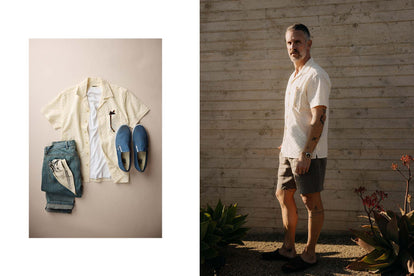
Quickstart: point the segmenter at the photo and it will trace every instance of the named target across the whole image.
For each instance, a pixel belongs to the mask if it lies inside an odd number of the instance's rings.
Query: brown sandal
[[[296,257],[292,259],[288,262],[282,266],[282,271],[286,273],[289,273],[302,271],[313,266],[317,265],[318,262],[312,263],[305,262],[300,256],[296,256]]]
[[[276,250],[271,252],[266,252],[262,253],[262,259],[265,260],[277,260],[288,261],[293,259],[295,258],[290,258],[280,254],[279,251],[279,249]]]

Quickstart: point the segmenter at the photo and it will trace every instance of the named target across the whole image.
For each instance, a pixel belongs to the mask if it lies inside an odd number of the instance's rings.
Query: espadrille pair
[[[145,129],[142,125],[136,125],[133,130],[131,138],[131,131],[129,125],[121,125],[116,133],[115,144],[117,153],[118,163],[119,168],[127,173],[130,170],[132,157],[132,151],[134,156],[134,164],[136,169],[141,172],[144,172],[147,164],[148,158],[148,140],[147,133]],[[132,150],[131,149],[132,144]]]

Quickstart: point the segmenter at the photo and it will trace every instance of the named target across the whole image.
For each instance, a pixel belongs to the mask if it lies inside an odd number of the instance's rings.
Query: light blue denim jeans
[[[71,213],[74,206],[75,197],[82,197],[82,187],[80,165],[80,159],[76,149],[76,144],[74,140],[64,141],[53,142],[51,146],[44,147],[44,158],[42,170],[42,179],[41,190],[46,192],[46,196],[47,204],[45,209],[50,212]],[[74,183],[76,194],[75,194],[67,188],[61,184],[59,182],[54,175],[49,163],[55,159],[65,159],[73,175]]]

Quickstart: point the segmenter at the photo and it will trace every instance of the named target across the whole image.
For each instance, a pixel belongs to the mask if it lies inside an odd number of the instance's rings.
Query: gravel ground
[[[267,261],[261,260],[261,253],[275,250],[281,246],[282,235],[269,235],[265,236],[249,236],[244,240],[245,246],[229,246],[226,253],[226,265],[219,271],[218,276],[263,276],[286,275],[281,270],[281,266],[285,263],[280,261]],[[351,240],[351,236],[327,236],[321,235],[317,247],[317,255],[319,264],[304,271],[304,272],[288,275],[313,275],[317,276],[326,275],[374,275],[367,272],[360,272],[349,270],[345,268],[349,263],[366,252],[362,249]],[[306,236],[298,236],[296,239],[296,249],[299,254],[302,251],[306,243]]]

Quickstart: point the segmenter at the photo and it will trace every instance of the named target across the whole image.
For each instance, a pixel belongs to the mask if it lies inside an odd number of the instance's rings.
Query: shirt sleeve
[[[138,124],[143,117],[150,111],[149,107],[145,105],[142,101],[133,94],[127,90],[125,100],[125,110],[128,117],[129,124],[132,128],[137,124]]]
[[[313,108],[317,106],[324,106],[329,107],[329,97],[331,86],[330,81],[323,76],[319,75],[315,75],[317,76],[313,76],[309,82],[307,91],[307,95],[310,107],[311,108]]]
[[[61,128],[63,124],[62,125],[63,119],[63,111],[62,113],[64,102],[64,95],[65,94],[61,93],[59,95],[41,109],[41,112],[46,118],[55,130],[57,130]]]

